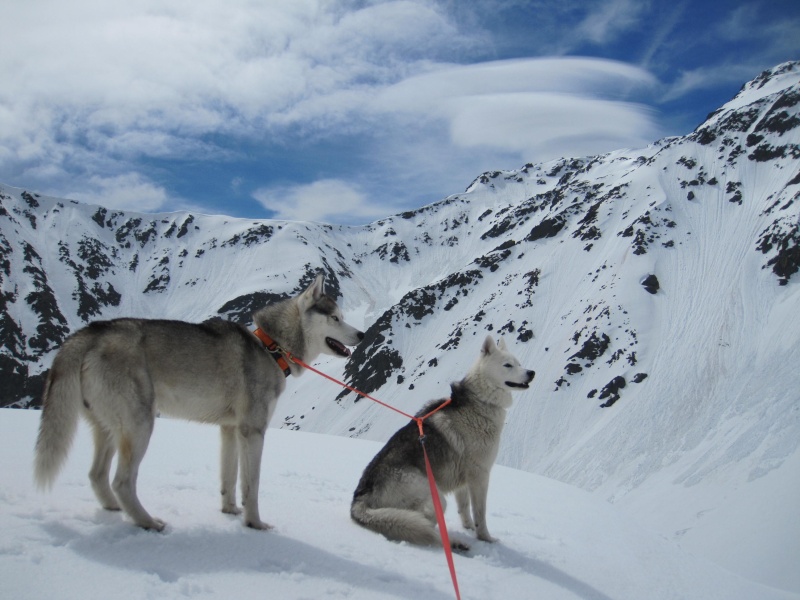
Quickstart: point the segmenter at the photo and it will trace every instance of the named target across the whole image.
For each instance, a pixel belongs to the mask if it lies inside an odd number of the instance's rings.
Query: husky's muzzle
[[[523,389],[528,389],[530,382],[535,378],[535,372],[529,369],[526,373],[526,381],[522,382],[522,383],[507,381],[504,383],[509,387]]]

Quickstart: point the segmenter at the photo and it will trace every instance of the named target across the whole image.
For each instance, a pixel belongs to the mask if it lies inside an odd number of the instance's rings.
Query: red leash
[[[431,411],[421,417],[416,417],[408,414],[336,379],[312,367],[283,349],[282,351],[288,359],[300,366],[309,370],[359,395],[379,404],[415,421],[418,425],[420,436],[420,441],[423,451],[427,475],[441,538],[447,561],[455,593],[456,599],[461,600],[451,546],[444,517],[444,513],[425,445],[425,436],[423,430],[423,421],[449,404],[453,400],[450,398]]]
[[[456,599],[460,600],[460,594],[450,541],[445,522],[443,509],[433,475],[427,452],[425,445],[425,437],[422,431],[422,421],[424,418],[417,420],[420,431],[420,441],[423,451],[427,475],[440,533],[455,593]],[[449,399],[435,410],[438,410],[450,402],[452,400]]]

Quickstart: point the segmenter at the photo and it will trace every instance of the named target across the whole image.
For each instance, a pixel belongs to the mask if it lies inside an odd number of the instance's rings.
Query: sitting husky
[[[260,467],[266,429],[289,375],[300,375],[305,369],[286,359],[285,351],[309,363],[322,353],[345,357],[351,355],[345,345],[356,345],[364,334],[346,323],[335,301],[323,293],[324,280],[321,273],[302,294],[258,310],[254,315],[255,333],[240,325],[218,319],[196,324],[179,321],[128,319],[95,322],[69,337],[56,356],[45,386],[42,415],[36,448],[35,477],[41,488],[51,486],[68,453],[80,413],[88,420],[94,432],[94,458],[89,477],[100,504],[108,510],[124,509],[140,528],[162,531],[166,523],[151,516],[140,503],[136,493],[138,469],[148,445],[157,412],[221,426],[221,494],[223,513],[240,514],[235,497],[237,473],[240,469],[244,524],[255,529],[270,529],[260,518],[258,504]],[[113,484],[109,485],[110,465],[116,451],[119,460]]]
[[[535,375],[533,371],[522,368],[518,360],[507,350],[504,339],[496,346],[492,337],[487,337],[482,347],[480,357],[461,381],[452,384],[452,402],[424,421],[425,443],[435,480],[441,493],[455,492],[458,510],[463,526],[476,531],[478,539],[491,542],[496,541],[490,534],[486,522],[486,505],[490,472],[499,448],[500,436],[512,399],[510,391],[528,388]],[[416,421],[411,421],[394,434],[366,468],[355,491],[351,507],[351,518],[361,525],[394,540],[424,545],[441,545],[440,537],[435,528],[436,520]],[[437,400],[427,404],[416,416],[426,415],[446,400]],[[451,545],[457,550],[468,550],[465,544],[455,542]]]

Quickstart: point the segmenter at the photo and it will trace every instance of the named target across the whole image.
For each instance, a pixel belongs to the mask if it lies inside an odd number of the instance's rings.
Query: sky
[[[465,190],[479,174],[565,157],[594,155],[617,149],[643,147],[665,136],[687,134],[763,70],[800,56],[800,4],[794,0],[715,1],[599,0],[389,0],[180,0],[70,0],[0,0],[0,182],[38,192],[122,210],[149,212],[187,211],[255,219],[270,218],[359,225],[434,202]]]

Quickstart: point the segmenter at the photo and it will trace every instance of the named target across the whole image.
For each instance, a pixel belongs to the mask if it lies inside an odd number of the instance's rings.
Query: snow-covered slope
[[[266,533],[243,529],[240,520],[218,511],[218,434],[208,426],[160,419],[139,480],[142,502],[170,524],[163,535],[140,530],[119,513],[107,513],[98,507],[85,473],[91,454],[91,433],[82,425],[73,453],[52,494],[35,493],[27,468],[0,472],[0,578],[3,598],[86,600],[114,598],[206,599],[319,598],[447,600],[455,597],[443,552],[393,543],[350,522],[348,505],[361,470],[381,445],[377,443],[301,432],[271,431],[267,435],[262,486],[262,514],[276,529]],[[446,518],[451,535],[473,543],[470,553],[453,557],[463,600],[589,599],[594,600],[798,600],[799,595],[762,586],[681,549],[679,545],[643,528],[617,508],[577,488],[509,468],[496,467],[489,498],[490,524],[499,544],[476,542],[460,528],[453,503]],[[0,450],[5,460],[29,466],[38,419],[36,412],[0,410]]]
[[[430,206],[359,227],[272,221],[250,221],[182,213],[150,215],[117,212],[0,187],[0,397],[19,406],[37,402],[44,372],[63,337],[89,320],[124,315],[198,320],[219,315],[241,320],[263,303],[301,290],[317,268],[323,268],[349,319],[368,333],[349,361],[323,360],[318,366],[411,413],[430,397],[442,397],[473,361],[486,331],[505,336],[524,364],[538,372],[533,390],[516,398],[504,436],[498,463],[569,483],[613,501],[665,535],[755,579],[800,591],[800,579],[789,567],[800,555],[800,522],[772,499],[800,498],[800,484],[787,465],[797,464],[800,438],[800,318],[800,160],[800,63],[786,63],[762,74],[688,136],[662,140],[649,147],[483,174],[464,191]],[[274,427],[384,441],[403,418],[309,374],[291,384],[276,413]],[[779,548],[787,563],[760,564],[757,554],[764,544]],[[733,541],[746,534],[762,544]]]

